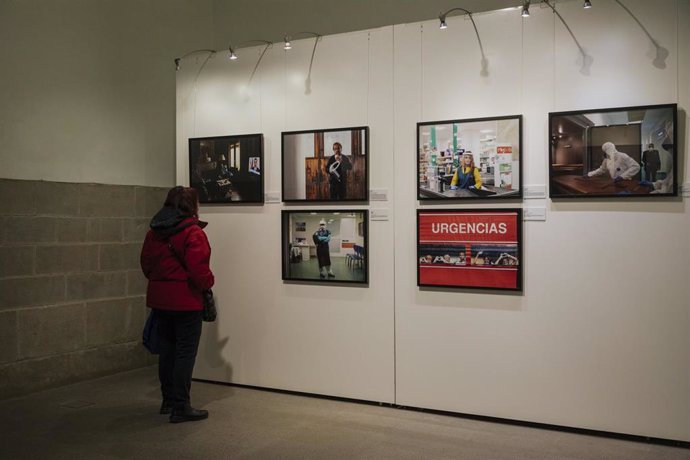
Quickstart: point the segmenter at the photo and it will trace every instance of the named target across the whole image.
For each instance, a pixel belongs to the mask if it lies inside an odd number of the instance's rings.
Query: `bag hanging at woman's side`
[[[202,320],[206,322],[215,322],[217,315],[217,309],[215,303],[214,295],[212,289],[202,290],[203,309],[202,316]],[[187,269],[186,265],[183,260],[178,254],[171,242],[168,242],[168,247],[173,256],[177,259],[180,264],[186,271]]]
[[[159,354],[160,346],[159,342],[157,313],[151,308],[143,330],[143,345],[151,354]]]
[[[203,301],[203,307],[202,320],[208,322],[215,322],[217,315],[217,309],[215,303],[214,295],[212,289],[202,291]]]

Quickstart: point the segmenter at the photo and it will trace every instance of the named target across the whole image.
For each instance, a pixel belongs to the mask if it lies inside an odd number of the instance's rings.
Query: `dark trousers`
[[[346,182],[344,181],[341,182],[333,180],[329,184],[330,199],[346,199]]]
[[[159,365],[159,376],[163,400],[171,403],[176,407],[181,408],[190,403],[190,391],[192,375],[201,334],[202,324],[202,311],[182,312],[177,312],[157,310],[158,320],[158,329],[160,342]]]

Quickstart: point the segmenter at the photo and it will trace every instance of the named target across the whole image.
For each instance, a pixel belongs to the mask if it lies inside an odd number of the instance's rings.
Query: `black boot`
[[[161,405],[159,413],[163,415],[167,415],[171,414],[173,407],[173,403],[164,400]]]
[[[207,410],[199,410],[195,409],[189,405],[187,405],[182,408],[173,408],[170,418],[170,423],[178,423],[190,421],[196,421],[206,419],[209,415]]]

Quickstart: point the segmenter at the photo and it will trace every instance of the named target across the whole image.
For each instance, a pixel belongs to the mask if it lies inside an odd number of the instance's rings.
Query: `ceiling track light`
[[[440,21],[439,28],[443,30],[447,28],[446,18],[449,13],[456,11],[461,11],[468,15],[470,19],[474,23],[471,12],[463,8],[457,7],[458,8],[453,8],[448,10],[448,11],[439,14],[439,23]],[[475,28],[476,30],[476,25]]]
[[[272,42],[264,40],[248,40],[250,41],[243,42],[234,47],[232,45],[228,45],[229,59],[234,61],[239,59],[238,55],[236,54],[236,50],[245,47],[262,44],[265,45],[264,51],[262,52],[261,57],[262,57],[266,50],[274,44]]]
[[[285,35],[283,41],[284,39],[284,49],[287,50],[293,49],[292,48],[291,40],[301,36],[314,37],[317,41],[321,38],[320,34],[313,32],[306,31],[302,32],[299,32],[292,35]]]
[[[590,0],[585,0],[583,6],[584,9],[588,9],[592,8],[592,5]]]
[[[216,52],[215,50],[203,49],[198,49],[200,50],[195,50],[187,53],[180,57],[174,58],[175,66],[175,70],[178,71],[181,69],[181,64],[182,60],[194,54],[201,53],[208,53],[207,60],[211,58]]]
[[[529,0],[525,0],[523,4],[521,16],[524,18],[526,18],[530,16],[529,10],[530,2]]]
[[[263,40],[250,40],[241,43],[234,48],[233,48],[232,44],[228,46],[229,55],[229,59],[235,61],[239,59],[238,55],[236,54],[235,50],[240,48],[263,44],[264,46],[256,63],[252,71],[249,79],[248,86],[251,85],[252,81],[257,70],[265,54],[270,47],[272,47],[273,43],[269,41]]]

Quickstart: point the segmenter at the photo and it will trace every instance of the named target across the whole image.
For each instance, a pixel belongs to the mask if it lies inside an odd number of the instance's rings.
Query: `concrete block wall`
[[[150,218],[162,205],[167,189],[154,187],[86,184],[0,179],[0,399],[13,397],[39,390],[148,365],[156,361],[141,345],[141,333],[146,316],[145,297],[146,282],[139,268],[139,254]]]

